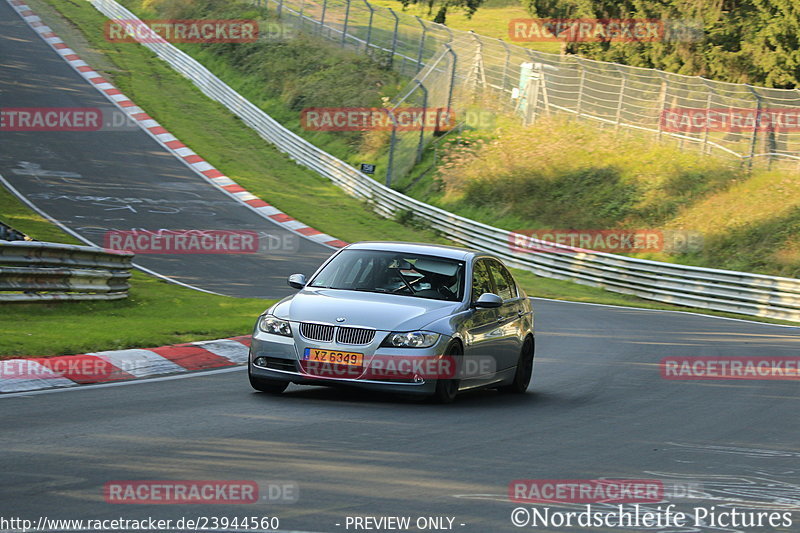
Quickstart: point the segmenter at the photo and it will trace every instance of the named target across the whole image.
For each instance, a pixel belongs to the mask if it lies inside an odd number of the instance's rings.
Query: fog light
[[[414,374],[413,378],[413,382],[416,383],[421,383],[425,380],[422,377],[417,374]]]
[[[254,364],[257,366],[260,366],[265,367],[266,365],[266,359],[263,357],[259,357],[254,360]]]

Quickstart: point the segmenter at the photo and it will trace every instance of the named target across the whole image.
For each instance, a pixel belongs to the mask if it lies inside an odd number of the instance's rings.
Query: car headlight
[[[393,332],[389,334],[383,342],[381,346],[388,347],[426,348],[434,345],[440,338],[440,334],[423,331],[415,331],[413,332]]]
[[[259,321],[259,329],[264,332],[272,334],[290,337],[293,336],[289,321],[282,320],[270,315],[263,315]]]

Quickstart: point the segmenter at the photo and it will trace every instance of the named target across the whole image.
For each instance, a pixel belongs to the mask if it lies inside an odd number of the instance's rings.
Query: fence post
[[[445,44],[445,46],[452,59],[451,65],[452,64],[449,83],[447,101],[446,109],[448,113],[450,113],[452,104],[453,92],[455,80],[457,59],[457,55],[453,50],[450,44]]]
[[[371,38],[373,23],[374,13],[375,9],[367,0],[363,0],[365,5],[370,11],[368,27],[365,46],[365,53],[369,56],[369,49],[371,42]]]
[[[302,32],[304,20],[304,16],[305,0],[302,0],[301,6],[299,12],[297,25],[300,29]]]
[[[507,85],[508,71],[510,66],[511,52],[510,48],[506,42],[501,40],[497,41],[504,47],[506,54],[503,66],[502,75],[502,92],[507,92]]]
[[[709,137],[709,133],[708,118],[710,115],[711,106],[712,90],[708,86],[706,87],[708,92],[706,102],[706,123],[704,131],[703,140],[703,153],[708,154],[710,153]]]
[[[394,25],[392,41],[391,54],[389,60],[389,69],[393,66],[394,61],[394,57],[396,50],[398,35],[399,18],[395,12],[391,8],[387,8],[394,18]]]
[[[483,73],[483,42],[478,35],[472,30],[467,31],[475,43],[475,59],[468,78],[467,83],[474,84],[472,88],[473,103],[477,100],[478,94],[478,84],[480,79],[484,78]],[[483,85],[485,89],[485,79],[483,79]]]
[[[666,104],[668,96],[669,86],[668,79],[666,78],[660,73],[662,81],[659,97],[658,108],[659,108],[658,123],[658,130],[657,137],[659,141],[661,141],[663,132],[664,119],[666,111]]]
[[[422,83],[420,80],[415,80],[419,88],[423,91],[422,118],[420,129],[420,132],[417,150],[416,163],[418,163],[422,160],[424,141],[424,132],[425,120],[427,115],[428,95],[428,90]]]
[[[454,40],[454,35],[452,31],[449,27],[442,25],[442,28],[446,30],[449,36],[449,39],[448,44],[453,42]]]
[[[747,89],[752,93],[756,100],[756,114],[750,142],[749,157],[747,168],[748,173],[752,171],[753,161],[755,154],[757,143],[757,135],[762,111],[761,98],[759,94],[750,85],[746,85]]]
[[[422,60],[424,51],[424,46],[426,38],[427,32],[427,28],[421,19],[417,16],[414,16],[422,28],[423,33],[419,44],[417,60],[417,73],[423,68]]]
[[[396,118],[392,110],[385,109],[392,122],[392,130],[388,158],[387,169],[385,183],[386,187],[391,187],[393,175],[394,154],[396,146],[397,140],[396,136],[397,124]]]
[[[622,81],[618,100],[615,121],[615,131],[618,131],[621,121],[621,114],[627,78],[625,77],[624,73],[620,72]]]
[[[342,35],[342,40],[341,42],[343,48],[346,43],[346,39],[348,28],[350,10],[351,4],[351,0],[346,0],[346,8],[344,21]]]
[[[327,9],[327,0],[323,0],[323,3],[321,17],[320,22],[318,28],[318,33],[321,33],[324,26],[326,13]]]

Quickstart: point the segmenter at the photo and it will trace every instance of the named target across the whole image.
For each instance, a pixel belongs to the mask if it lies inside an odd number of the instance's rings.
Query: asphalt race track
[[[292,386],[279,398],[250,390],[244,370],[157,382],[0,398],[0,457],[2,514],[32,518],[148,518],[278,516],[282,530],[345,532],[346,516],[441,516],[454,518],[453,530],[468,532],[515,531],[626,531],[608,528],[517,528],[511,525],[510,512],[519,505],[507,501],[507,485],[514,479],[586,479],[605,478],[678,480],[703,486],[694,499],[669,498],[680,507],[725,507],[794,511],[794,527],[743,531],[798,531],[800,527],[800,423],[797,416],[800,388],[798,381],[678,381],[661,379],[658,363],[665,356],[785,356],[798,354],[798,330],[701,316],[536,300],[538,334],[534,382],[526,396],[505,396],[490,390],[461,395],[452,406],[439,406],[414,400],[325,388]],[[104,503],[103,484],[115,480],[244,480],[293,482],[299,486],[299,502],[292,504],[204,505],[127,505]],[[738,531],[733,528],[652,529],[648,531]]]
[[[260,244],[258,253],[238,254],[141,254],[136,257],[137,264],[184,283],[226,295],[271,298],[282,297],[293,292],[284,281],[288,275],[297,272],[309,275],[333,250],[293,233],[262,217],[209,184],[137,127],[120,123],[108,122],[101,131],[54,131],[46,132],[0,131],[0,174],[21,194],[38,208],[90,241],[102,246],[107,230],[247,230],[258,233]],[[105,113],[114,107],[42,41],[3,0],[0,9],[0,105],[6,108],[56,107],[81,108],[100,108]]]
[[[798,329],[687,314],[536,300],[536,359],[533,382],[527,394],[511,396],[489,391],[466,393],[447,406],[399,397],[319,387],[290,387],[281,397],[254,392],[243,368],[140,381],[0,396],[0,531],[21,529],[1,520],[26,519],[44,529],[78,530],[82,525],[55,525],[49,520],[172,520],[171,525],[150,531],[197,530],[176,525],[180,519],[202,520],[208,531],[223,519],[278,517],[280,531],[334,532],[398,530],[390,527],[354,528],[354,517],[408,517],[412,525],[404,531],[511,532],[649,531],[662,533],[800,532],[800,381],[744,380],[687,381],[663,379],[659,362],[666,357],[797,357],[800,340]],[[104,232],[114,229],[248,229],[280,239],[293,235],[297,249],[242,255],[141,255],[136,260],[143,266],[192,286],[235,296],[275,297],[290,293],[284,278],[292,272],[310,273],[331,250],[299,237],[267,221],[207,184],[140,130],[44,133],[0,132],[0,174],[38,208],[92,242],[102,245]],[[666,488],[660,501],[642,505],[645,510],[673,504],[692,517],[695,510],[790,513],[791,525],[733,528],[707,518],[681,527],[530,526],[531,508],[559,513],[585,510],[584,503],[524,504],[511,502],[507,488],[514,479],[583,480],[606,478],[660,481]],[[0,104],[4,107],[108,107],[107,102],[78,76],[0,0]],[[262,501],[247,504],[109,503],[103,487],[128,480],[174,481],[179,480],[255,481],[262,487],[298,488],[294,503]],[[595,509],[611,512],[615,506],[596,504]],[[107,526],[104,531],[143,529]]]

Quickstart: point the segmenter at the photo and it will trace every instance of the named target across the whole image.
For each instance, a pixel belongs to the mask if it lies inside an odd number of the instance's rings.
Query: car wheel
[[[436,388],[432,398],[436,403],[447,404],[453,402],[458,392],[460,380],[456,379],[439,379],[436,383]],[[445,356],[455,357],[463,355],[462,350],[459,344],[455,343],[448,347],[445,353]]]
[[[251,386],[257,391],[273,394],[281,394],[288,387],[289,383],[285,381],[266,380],[266,379],[254,377],[253,375],[248,372],[248,375]]]
[[[526,392],[530,383],[532,377],[534,356],[534,341],[532,337],[527,337],[523,344],[513,380],[511,384],[500,388],[501,391],[511,393],[522,394]]]

